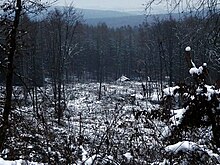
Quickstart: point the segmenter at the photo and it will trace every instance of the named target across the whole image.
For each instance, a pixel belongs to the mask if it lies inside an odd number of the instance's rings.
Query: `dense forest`
[[[213,15],[211,19],[205,19],[203,15],[196,15],[186,16],[182,15],[179,19],[170,17],[169,19],[163,20],[155,17],[155,22],[148,24],[147,22],[135,27],[126,26],[118,28],[108,28],[105,23],[101,23],[96,26],[91,26],[84,24],[82,16],[73,7],[67,7],[62,9],[55,9],[49,12],[46,17],[38,20],[27,15],[22,16],[19,28],[19,37],[18,35],[19,48],[18,53],[23,55],[17,55],[16,60],[16,72],[24,82],[29,80],[28,84],[43,85],[45,79],[52,81],[57,81],[58,77],[62,82],[68,83],[76,81],[84,82],[93,80],[96,81],[114,81],[122,75],[135,79],[144,80],[149,77],[153,80],[168,80],[170,83],[175,82],[184,81],[182,77],[187,77],[188,73],[185,71],[187,67],[184,55],[184,48],[188,45],[192,45],[193,49],[193,59],[200,64],[207,62],[209,66],[213,84],[219,75],[219,66],[215,63],[219,58],[215,55],[219,53],[218,42],[218,24],[219,14]],[[1,33],[2,42],[4,43],[5,33]],[[1,57],[2,64],[6,62],[3,54]],[[22,85],[17,77],[14,83]],[[0,72],[4,75],[4,67]],[[4,54],[3,44],[1,51]]]
[[[218,1],[198,1],[198,10],[191,12],[181,12],[178,18],[172,16],[162,19],[156,16],[154,21],[149,22],[146,15],[146,21],[137,26],[123,26],[119,28],[108,27],[103,21],[95,26],[86,24],[81,13],[71,5],[66,7],[53,8],[49,10],[48,4],[40,1],[6,0],[0,3],[0,125],[0,164],[44,164],[91,165],[95,164],[108,165],[141,165],[150,164],[154,165],[189,164],[220,164],[220,158],[220,64],[220,21]],[[146,3],[146,13],[150,7]],[[158,1],[150,0],[149,4]],[[175,0],[176,8],[179,4]],[[42,11],[45,15],[39,15]]]

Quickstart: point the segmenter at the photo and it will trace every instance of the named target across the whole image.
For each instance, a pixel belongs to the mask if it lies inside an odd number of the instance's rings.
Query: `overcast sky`
[[[74,7],[79,8],[89,9],[108,10],[128,11],[144,11],[145,7],[145,5],[148,0],[57,0],[56,6],[57,5],[63,5],[61,6],[69,5],[72,1],[74,6]],[[167,9],[171,10],[176,6],[177,1],[178,3],[179,1],[165,0],[155,0],[155,2],[152,6],[153,8],[151,12],[154,13],[163,13],[167,12]],[[185,5],[186,7],[185,1],[181,1],[180,0],[180,4],[177,6],[180,7],[176,12],[183,10],[185,11]],[[195,5],[198,3],[198,0],[189,0],[191,1],[186,1],[188,2],[187,5],[190,5],[191,3]],[[48,1],[52,1],[54,0],[50,0]],[[47,0],[42,0],[45,1]],[[172,3],[175,2],[176,2],[176,3]]]
[[[147,1],[145,0],[73,0],[73,3],[76,8],[81,8],[94,9],[111,10],[130,11],[135,10],[144,10],[144,6],[143,4]],[[68,4],[72,1],[70,0],[58,0],[58,3],[56,4],[63,5]]]

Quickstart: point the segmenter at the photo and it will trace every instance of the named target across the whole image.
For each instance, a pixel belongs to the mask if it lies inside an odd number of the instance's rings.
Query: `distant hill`
[[[145,17],[144,14],[140,14],[143,12],[139,11],[131,11],[125,12],[106,10],[102,10],[84,9],[77,9],[79,13],[80,12],[83,15],[85,22],[86,23],[90,25],[96,25],[99,23],[106,23],[108,26],[113,27],[119,27],[128,25],[133,26],[139,25],[140,24],[144,21]]]
[[[155,14],[147,17],[147,19],[146,20],[146,15],[144,15],[144,11],[131,11],[123,12],[106,10],[102,10],[84,9],[77,9],[83,16],[84,19],[87,24],[95,26],[96,25],[99,23],[105,23],[110,27],[118,27],[125,26],[129,25],[133,27],[143,23],[143,22],[147,20],[148,23],[152,23],[153,21],[158,20],[169,19],[170,16],[175,19],[182,17],[188,13],[184,13],[178,14],[179,13],[165,14]]]
[[[144,11],[128,11],[124,12],[107,10],[103,10],[85,9],[81,9],[77,8],[77,13],[81,14],[83,17],[84,23],[87,24],[95,26],[99,23],[105,23],[110,27],[118,27],[125,26],[129,25],[133,27],[143,23],[146,19],[146,16],[144,15]],[[53,6],[46,11],[36,16],[36,15],[29,14],[32,19],[42,19],[46,17],[47,13],[51,11],[55,8],[62,10],[64,8],[61,6]],[[168,14],[159,14],[155,15],[152,15],[147,17],[148,24],[154,21],[156,17],[158,20],[167,19],[171,16]],[[178,18],[181,16],[178,14],[173,13],[172,15],[171,13],[172,18]]]
[[[145,18],[145,16],[143,15],[132,15],[130,16],[117,17],[101,18],[94,18],[88,19],[90,18],[85,19],[85,23],[87,23],[87,24],[95,26],[96,25],[99,23],[106,23],[108,26],[113,27],[119,27],[128,25],[133,26],[137,26],[142,23],[144,22]]]
[[[77,9],[78,12],[83,14],[85,19],[90,19],[105,18],[112,18],[121,17],[134,15],[136,15],[131,13],[125,12],[116,11],[106,10],[102,10],[86,9]]]

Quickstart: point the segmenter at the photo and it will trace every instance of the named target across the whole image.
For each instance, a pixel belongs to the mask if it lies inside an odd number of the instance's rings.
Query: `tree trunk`
[[[6,77],[6,95],[4,108],[3,117],[3,122],[0,128],[0,151],[4,150],[3,149],[3,146],[6,138],[8,127],[9,129],[9,116],[11,112],[11,106],[13,87],[13,82],[14,62],[14,58],[16,51],[16,39],[18,27],[20,19],[20,16],[22,8],[21,0],[17,0],[15,13],[15,17],[13,22],[13,26],[11,31],[9,34],[9,38],[8,43],[9,47],[8,56],[8,63]]]

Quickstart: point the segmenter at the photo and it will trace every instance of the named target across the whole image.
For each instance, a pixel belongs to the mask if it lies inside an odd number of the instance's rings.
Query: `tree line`
[[[90,81],[114,81],[122,75],[128,76],[133,79],[144,80],[148,77],[154,80],[168,80],[170,85],[173,82],[183,81],[183,77],[190,76],[185,71],[186,65],[184,57],[184,48],[188,45],[192,45],[194,51],[192,57],[198,63],[207,62],[210,69],[210,73],[212,78],[212,84],[219,75],[219,65],[215,64],[218,61],[219,45],[218,37],[219,33],[217,26],[219,25],[219,14],[213,15],[211,20],[198,15],[182,16],[179,19],[171,17],[163,20],[155,17],[155,21],[152,23],[144,22],[136,27],[126,26],[115,28],[108,27],[105,23],[100,23],[96,26],[91,26],[84,23],[82,17],[74,7],[67,7],[62,9],[55,9],[49,12],[45,18],[38,20],[31,18],[27,15],[22,15],[18,35],[18,48],[16,57],[15,71],[17,75],[14,80],[14,84],[18,85],[24,82],[32,86],[42,86],[47,79],[50,83],[60,84],[64,82],[69,83],[79,81],[83,82]],[[7,51],[1,46],[1,64],[7,63]],[[1,44],[3,46],[6,37],[4,33],[4,27],[1,27]],[[4,82],[4,66],[1,70],[1,82]]]

